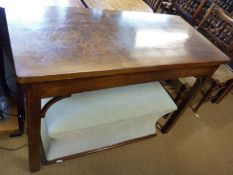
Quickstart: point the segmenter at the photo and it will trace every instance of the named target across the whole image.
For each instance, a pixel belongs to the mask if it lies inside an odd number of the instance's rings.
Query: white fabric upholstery
[[[144,119],[138,118],[134,120],[121,121],[107,124],[82,130],[74,130],[69,132],[58,134],[54,136],[49,136],[45,134],[42,134],[42,137],[44,148],[45,153],[47,160],[52,160],[66,156],[88,151],[99,148],[101,148],[132,139],[142,137],[148,135],[155,134],[155,117],[154,117]],[[42,121],[43,128],[45,124],[44,119]]]
[[[222,64],[222,66],[221,64],[212,76],[212,78],[216,81],[218,82],[216,83],[224,84],[228,81],[232,79],[233,79],[233,73],[231,69],[226,65]]]
[[[124,141],[156,133],[155,128],[155,123],[158,118],[176,109],[176,106],[168,94],[158,82],[153,82],[151,83],[146,83],[121,87],[100,90],[80,93],[73,95],[69,98],[64,99],[58,102],[51,107],[46,114],[46,118],[42,120],[42,130],[41,132],[43,144],[47,160],[51,160],[70,155],[115,144]],[[43,106],[48,99],[41,100]]]

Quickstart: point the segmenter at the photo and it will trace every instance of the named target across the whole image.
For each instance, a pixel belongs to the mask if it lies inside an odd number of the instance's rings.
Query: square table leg
[[[29,155],[29,162],[30,170],[31,172],[35,172],[40,170],[41,162],[41,140],[40,136],[41,126],[41,118],[40,114],[41,108],[41,100],[38,95],[38,94],[31,86],[27,86],[25,90],[26,96],[26,112],[28,135]]]
[[[200,92],[201,87],[206,83],[211,76],[212,74],[216,69],[214,69],[209,75],[205,76],[203,76],[197,77],[197,79],[195,83],[190,90],[184,99],[183,99],[180,104],[179,102],[178,109],[169,116],[169,118],[163,126],[159,126],[162,133],[167,133],[169,131],[179,118],[184,112],[187,108],[196,95]]]

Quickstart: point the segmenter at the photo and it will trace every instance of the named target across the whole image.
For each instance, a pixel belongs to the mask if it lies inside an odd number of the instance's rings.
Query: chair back
[[[211,6],[197,28],[197,29],[211,41],[224,52],[233,59],[233,19],[225,13],[225,12],[222,8],[215,4],[212,4]]]
[[[212,0],[212,1],[222,8],[227,12],[232,15],[231,16],[232,18],[233,13],[233,1],[231,0]]]
[[[221,7],[223,9],[228,13],[228,16],[233,17],[233,0],[207,0],[207,1],[200,12],[196,19],[195,18],[196,24],[199,24],[206,14],[211,5],[214,3]]]
[[[195,21],[197,17],[198,17],[201,12],[207,1],[208,0],[172,0],[173,7],[175,8],[175,12],[183,17],[189,22],[194,25],[196,21]]]

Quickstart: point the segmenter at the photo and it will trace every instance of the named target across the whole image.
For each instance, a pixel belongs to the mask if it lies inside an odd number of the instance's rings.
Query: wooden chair
[[[221,7],[223,9],[230,14],[231,14],[232,17],[233,13],[233,1],[231,0],[209,0],[209,1],[214,3]]]
[[[231,0],[207,0],[205,4],[199,14],[195,20],[198,25],[202,20],[206,14],[211,5],[214,3],[221,7],[223,9],[224,9],[228,16],[230,16],[232,19],[233,15],[233,1]]]
[[[191,24],[195,25],[196,23],[196,19],[199,15],[201,12],[207,1],[208,0],[164,0],[160,2],[161,13],[166,13],[170,14],[179,15],[181,16]]]
[[[199,31],[211,41],[220,49],[225,53],[233,60],[233,19],[226,15],[223,9],[215,4],[212,4],[201,22],[197,28]],[[193,110],[197,111],[198,109],[205,101],[210,100],[214,103],[219,103],[227,93],[231,91],[233,87],[233,73],[231,69],[226,65],[221,65],[212,76],[211,82],[209,87],[207,87],[207,90],[203,93],[203,97],[197,105]],[[186,92],[191,86],[194,82],[196,78],[187,78],[183,78],[178,80],[182,83],[180,90],[175,100],[178,102],[183,93],[187,93]]]
[[[159,0],[159,6],[158,4],[159,7],[158,8],[160,12],[160,13],[175,14],[176,13],[174,7],[173,9],[173,5],[172,0]]]
[[[217,4],[212,4],[201,22],[197,28],[200,32],[204,35],[218,47],[231,57],[233,54],[233,19],[226,14],[223,9],[216,5]]]

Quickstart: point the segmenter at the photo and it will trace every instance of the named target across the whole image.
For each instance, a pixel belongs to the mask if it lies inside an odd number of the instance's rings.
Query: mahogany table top
[[[90,9],[84,9],[72,7],[51,7],[32,9],[26,7],[22,9],[6,8],[6,13],[10,38],[17,78],[18,82],[25,83],[50,81],[77,78],[91,77],[132,73],[158,70],[175,69],[186,67],[192,67],[212,65],[217,65],[228,62],[229,58],[218,49],[181,18],[177,16],[138,12],[117,11]]]

